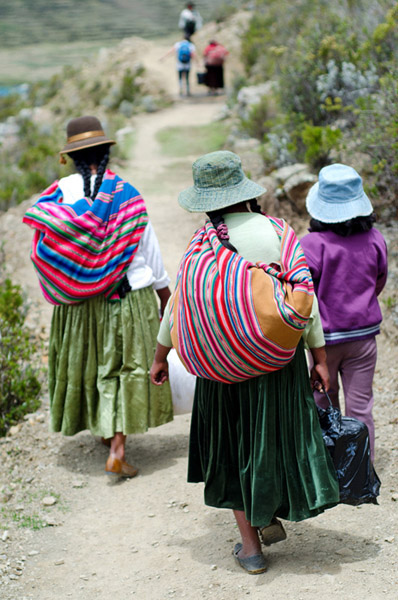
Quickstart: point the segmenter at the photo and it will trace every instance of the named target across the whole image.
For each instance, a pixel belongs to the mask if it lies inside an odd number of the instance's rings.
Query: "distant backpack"
[[[181,63],[185,63],[186,64],[190,62],[191,56],[191,52],[189,42],[185,41],[180,44],[180,45],[178,49],[178,59]]]
[[[211,48],[208,52],[205,57],[205,61],[207,65],[212,66],[219,66],[223,65],[226,56],[228,52],[222,45],[218,45]]]

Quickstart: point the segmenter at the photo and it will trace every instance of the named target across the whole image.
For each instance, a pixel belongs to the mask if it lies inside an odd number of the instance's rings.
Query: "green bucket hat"
[[[192,168],[194,185],[182,191],[179,195],[178,199],[180,206],[190,212],[209,212],[227,207],[259,196],[266,192],[266,189],[247,178],[244,174],[239,156],[229,151],[218,151],[204,155],[194,162]]]

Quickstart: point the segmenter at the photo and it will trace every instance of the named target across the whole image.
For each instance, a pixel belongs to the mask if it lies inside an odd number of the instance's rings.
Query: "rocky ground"
[[[5,600],[103,599],[111,594],[121,599],[136,597],[232,600],[247,596],[263,598],[265,594],[279,600],[316,600],[321,593],[341,599],[384,598],[393,600],[398,597],[397,556],[398,505],[397,378],[398,311],[397,296],[398,270],[398,223],[380,227],[388,242],[390,255],[390,278],[381,299],[384,313],[383,331],[378,340],[379,358],[375,381],[376,469],[382,481],[379,505],[339,506],[314,519],[300,523],[286,523],[288,540],[266,550],[270,569],[262,576],[250,577],[234,564],[231,551],[239,536],[231,514],[204,506],[202,485],[186,484],[186,463],[190,414],[176,416],[173,422],[142,435],[128,437],[127,459],[141,469],[138,478],[123,481],[104,475],[106,449],[86,431],[70,439],[48,432],[48,399],[44,392],[41,408],[0,439],[0,596]],[[136,139],[131,159],[123,174],[142,191],[158,236],[168,272],[174,277],[181,252],[201,217],[184,213],[176,204],[177,191],[191,184],[190,166],[194,157],[186,155],[175,169],[175,160],[161,154],[155,137],[158,130],[170,125],[210,123],[223,110],[223,98],[208,98],[196,87],[194,98],[180,101],[171,108],[132,120]],[[20,220],[30,201],[0,216],[0,237],[5,243],[6,263],[14,281],[20,283],[30,299],[29,328],[43,343],[42,361],[45,366],[51,307],[42,300],[29,259],[30,233]],[[306,230],[306,218],[295,216],[295,226],[301,234]],[[175,83],[174,64],[166,68],[169,82]]]

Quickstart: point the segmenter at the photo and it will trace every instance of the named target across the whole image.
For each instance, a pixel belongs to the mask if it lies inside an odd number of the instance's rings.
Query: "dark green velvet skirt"
[[[55,306],[52,318],[49,353],[49,382],[51,425],[51,431],[60,431],[65,435],[73,435],[82,430],[89,429],[93,434],[109,438],[117,432],[128,434],[143,432],[172,420],[173,416],[170,388],[168,384],[159,387],[150,383],[149,372],[155,351],[159,322],[157,303],[152,287],[128,292],[120,302],[109,303],[101,295],[78,305]]]
[[[294,358],[284,369],[236,384],[225,384],[198,378],[192,415],[189,453],[188,482],[205,482],[205,504],[215,507],[242,510],[253,526],[266,526],[274,516],[293,521],[299,521],[316,515],[339,502],[339,488],[332,462],[323,441],[309,380],[303,345],[300,343]]]

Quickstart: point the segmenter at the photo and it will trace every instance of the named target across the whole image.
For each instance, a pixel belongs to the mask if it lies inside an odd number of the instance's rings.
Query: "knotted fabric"
[[[114,292],[127,270],[134,256],[148,220],[144,202],[138,191],[111,171],[107,170],[95,200],[83,198],[72,204],[63,203],[62,191],[56,182],[43,192],[33,207],[26,212],[23,221],[35,230],[32,245],[31,258],[36,269],[43,294],[47,301],[55,305],[66,304],[74,304],[102,294],[110,301],[118,300],[119,296]]]
[[[170,312],[170,327],[173,344],[187,370],[197,376],[226,383],[234,383],[282,368],[293,358],[298,342],[311,314],[313,298],[313,284],[304,254],[293,230],[285,221],[268,217],[281,240],[281,256],[279,264],[253,263],[223,246],[219,240],[213,224],[209,221],[195,233],[189,244],[180,266]]]

